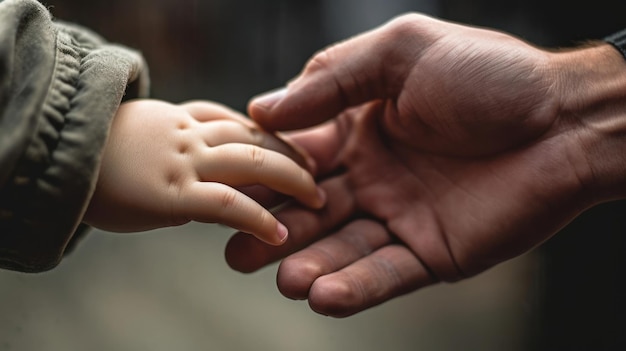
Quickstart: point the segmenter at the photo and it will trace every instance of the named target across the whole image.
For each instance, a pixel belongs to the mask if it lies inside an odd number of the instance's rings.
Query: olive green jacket
[[[35,0],[0,0],[0,268],[31,272],[49,270],[57,265],[75,235],[84,229],[81,220],[94,190],[102,153],[112,119],[122,100],[128,97],[145,96],[148,88],[147,71],[142,57],[136,52],[124,47],[107,43],[97,35],[83,28],[53,20],[45,7]]]

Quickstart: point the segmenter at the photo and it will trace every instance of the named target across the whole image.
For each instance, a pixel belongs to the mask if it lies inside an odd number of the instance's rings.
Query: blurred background
[[[233,230],[219,226],[197,224],[130,235],[92,231],[55,270],[34,276],[0,270],[0,350],[154,350],[477,350],[626,350],[626,307],[624,303],[626,205],[618,202],[599,206],[582,215],[541,248],[466,281],[423,289],[346,319],[325,318],[310,311],[306,302],[284,299],[275,288],[276,264],[248,276],[228,269],[222,251]],[[108,39],[141,50],[151,69],[152,97],[177,102],[192,99],[216,100],[242,112],[253,95],[278,87],[297,74],[308,58],[320,48],[381,24],[402,13],[416,11],[459,22],[504,30],[542,46],[565,47],[600,38],[626,26],[625,1],[609,0],[586,2],[523,0],[504,1],[488,0],[313,0],[309,1],[261,0],[49,0],[44,2],[57,18],[87,26]]]

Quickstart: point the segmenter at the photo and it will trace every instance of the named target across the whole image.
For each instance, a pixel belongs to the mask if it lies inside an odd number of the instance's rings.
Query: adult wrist
[[[626,61],[623,55],[614,45],[604,42],[597,42],[586,48],[560,53],[555,69],[559,71],[558,88],[561,93],[560,118],[566,130],[574,135],[573,140],[584,155],[588,166],[587,179],[581,179],[589,187],[591,203],[597,203],[626,197]]]

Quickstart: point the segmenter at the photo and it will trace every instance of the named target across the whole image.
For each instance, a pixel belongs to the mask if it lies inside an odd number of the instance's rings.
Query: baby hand
[[[101,229],[118,232],[131,232],[184,224],[190,221],[220,223],[253,235],[270,244],[278,245],[286,240],[287,230],[267,209],[235,188],[256,185],[261,185],[294,198],[308,207],[321,208],[326,198],[308,171],[282,152],[295,158],[298,154],[276,136],[259,130],[251,120],[223,106],[208,102],[193,102],[177,105],[155,100],[137,100],[122,104],[114,120],[103,158],[96,189],[84,219],[86,223]]]

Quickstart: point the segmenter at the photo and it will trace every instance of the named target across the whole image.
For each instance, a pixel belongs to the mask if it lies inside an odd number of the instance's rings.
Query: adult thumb
[[[309,61],[299,76],[290,82],[287,87],[255,97],[249,103],[248,114],[267,130],[291,130],[312,126],[334,117],[347,108],[378,99],[395,98],[399,93],[415,59],[415,53],[421,45],[419,40],[412,40],[407,44],[407,39],[412,35],[405,24],[411,24],[415,20],[414,16],[406,15],[380,27],[329,47],[313,56]]]

